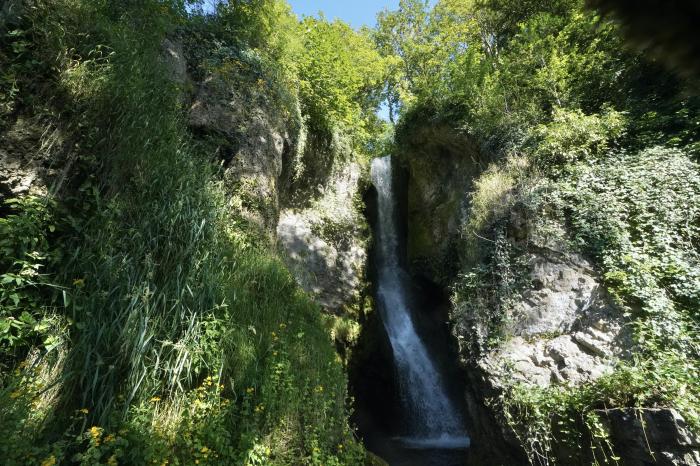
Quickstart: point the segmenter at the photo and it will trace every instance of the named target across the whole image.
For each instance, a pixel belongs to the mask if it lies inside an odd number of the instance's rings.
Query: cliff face
[[[290,137],[280,111],[266,99],[265,93],[247,86],[241,86],[224,72],[207,75],[202,82],[196,84],[196,91],[188,111],[188,124],[195,134],[212,145],[213,157],[220,166],[223,179],[233,198],[241,201],[231,206],[239,217],[262,234],[273,240],[279,215],[280,194],[279,181],[282,171],[282,159],[285,148],[291,145]]]
[[[525,462],[522,439],[509,421],[505,408],[514,386],[548,389],[557,387],[582,388],[613,372],[618,362],[628,360],[636,348],[622,311],[613,303],[593,262],[571,248],[570,235],[561,219],[547,211],[533,209],[512,184],[501,190],[488,228],[472,238],[476,232],[470,229],[470,216],[475,215],[472,192],[488,161],[467,138],[445,127],[410,128],[403,137],[402,154],[407,169],[407,247],[412,273],[453,290],[453,304],[449,320],[468,381],[464,394],[476,452],[488,455],[495,464],[518,464]],[[609,434],[610,445],[626,464],[695,465],[699,462],[697,441],[676,411],[667,409],[630,411],[622,409],[596,411],[596,416]],[[582,457],[569,446],[554,439],[553,450],[557,464],[590,464],[594,459],[585,452]],[[495,438],[502,438],[509,447],[497,452],[486,452]],[[640,425],[654,426],[644,431],[649,443],[643,445],[637,440],[645,438]],[[509,451],[510,459],[494,460],[494,455]],[[597,441],[583,428],[586,443]],[[529,187],[536,191],[536,180]]]
[[[286,208],[282,210],[277,228],[278,243],[289,266],[304,289],[308,292],[328,311],[337,315],[341,315],[358,307],[365,291],[364,287],[369,231],[362,210],[363,168],[355,162],[348,162],[337,169],[321,192],[320,196],[307,206]]]
[[[458,257],[457,245],[466,206],[464,193],[469,192],[474,178],[483,170],[488,162],[470,139],[454,131],[446,124],[418,125],[405,132],[399,143],[400,151],[399,158],[407,168],[407,178],[405,182],[407,235],[407,257],[411,271],[433,282],[444,286],[450,283],[457,271]]]
[[[171,80],[183,91],[182,108],[193,137],[208,150],[229,195],[229,206],[235,220],[279,251],[299,283],[328,312],[335,315],[346,315],[357,310],[366,292],[365,272],[370,232],[364,217],[363,192],[367,186],[368,169],[356,161],[350,147],[337,137],[325,146],[319,143],[306,145],[299,115],[289,115],[272,96],[269,89],[256,85],[249,85],[225,70],[209,72],[198,82],[189,74],[185,46],[176,40],[164,40],[161,55]],[[79,173],[72,161],[70,141],[66,141],[58,121],[39,121],[20,117],[8,128],[0,132],[0,201],[29,194],[42,195],[58,190]],[[309,166],[301,171],[299,164],[316,159],[323,160],[327,171]],[[317,149],[325,152],[316,157]]]
[[[357,310],[365,293],[365,273],[369,232],[363,213],[362,191],[366,188],[368,169],[357,162],[351,149],[337,134],[324,144],[307,143],[307,135],[299,115],[288,115],[263,87],[245,86],[221,72],[211,74],[195,85],[194,97],[188,105],[188,122],[194,134],[211,144],[213,158],[220,166],[223,180],[231,194],[231,207],[238,218],[277,246],[283,258],[300,285],[329,313],[342,316]],[[165,49],[173,77],[184,85],[188,82],[179,45],[166,42]],[[311,165],[319,160],[323,167]]]

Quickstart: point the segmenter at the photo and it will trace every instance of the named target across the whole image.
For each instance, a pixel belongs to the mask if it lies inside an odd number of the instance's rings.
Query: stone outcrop
[[[624,356],[630,342],[619,312],[610,305],[599,279],[586,259],[577,254],[549,253],[542,249],[530,256],[528,277],[532,287],[523,291],[510,316],[509,334],[513,335],[493,351],[488,353],[477,362],[498,386],[500,379],[545,387],[555,384],[578,384],[593,380],[612,371],[617,360]]]
[[[691,432],[683,418],[674,409],[611,409],[596,412],[600,419],[607,425],[615,447],[615,453],[623,459],[625,466],[645,466],[649,465],[666,466],[700,466],[700,436]]]
[[[51,122],[18,117],[7,130],[0,131],[0,204],[6,199],[27,195],[34,195],[41,196],[59,190],[69,174],[72,159],[68,154],[63,132]]]
[[[362,169],[357,163],[348,163],[340,168],[332,177],[319,198],[304,208],[287,208],[282,211],[277,229],[278,242],[283,256],[302,287],[314,297],[329,312],[340,315],[358,303],[364,290],[369,232],[363,213],[358,208],[358,199],[361,199]]]
[[[215,149],[217,159],[221,165],[225,182],[233,197],[240,199],[240,203],[232,206],[236,213],[251,225],[272,239],[278,222],[279,202],[279,179],[282,172],[282,157],[288,137],[284,121],[278,115],[277,110],[267,105],[249,89],[240,90],[235,82],[229,82],[225,75],[211,75],[198,85],[196,94],[189,110],[188,123],[194,132],[220,142]]]
[[[407,197],[406,214],[409,227],[407,231],[407,254],[409,270],[414,274],[422,276],[435,283],[445,286],[455,277],[458,257],[456,246],[466,207],[466,193],[471,189],[472,181],[484,169],[487,162],[473,141],[444,124],[421,125],[404,132],[400,144],[400,158],[406,166],[408,171],[405,189]]]
[[[203,81],[194,85],[194,93],[187,111],[187,122],[194,134],[210,145],[214,159],[220,166],[223,179],[230,194],[230,207],[234,216],[247,223],[248,229],[256,230],[272,244],[277,244],[289,268],[301,286],[328,312],[341,315],[358,303],[364,288],[369,231],[361,211],[362,183],[367,176],[358,164],[350,161],[350,148],[331,139],[328,148],[318,143],[296,148],[306,138],[294,133],[304,128],[291,128],[278,104],[258,86],[240,84],[240,79],[230,77],[223,72],[211,72]],[[167,40],[163,44],[163,58],[172,81],[184,88],[190,87],[185,58],[181,44]],[[334,157],[330,172],[322,171],[322,177],[309,167],[300,172],[298,153],[304,153],[304,159],[315,160],[314,150],[324,150],[318,158]],[[306,191],[296,186],[314,186]]]

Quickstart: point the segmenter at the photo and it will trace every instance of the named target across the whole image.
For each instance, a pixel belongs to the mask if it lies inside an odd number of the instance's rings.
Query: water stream
[[[371,170],[372,181],[378,193],[377,258],[378,274],[377,293],[378,309],[391,344],[400,390],[402,407],[406,414],[405,433],[393,440],[402,443],[405,448],[437,450],[464,449],[468,447],[470,440],[463,427],[463,420],[448,396],[442,377],[427,347],[418,334],[412,316],[409,294],[409,279],[398,260],[399,249],[395,216],[390,157],[373,159]]]

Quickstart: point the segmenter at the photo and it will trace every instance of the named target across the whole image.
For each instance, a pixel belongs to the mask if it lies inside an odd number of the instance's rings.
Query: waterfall
[[[378,224],[377,228],[378,248],[378,284],[377,298],[380,315],[389,338],[398,375],[403,406],[409,416],[409,432],[406,441],[421,446],[443,448],[461,448],[469,445],[469,439],[466,435],[461,417],[448,397],[439,372],[424,343],[416,331],[409,306],[407,273],[399,266],[397,229],[395,219],[390,156],[373,159],[371,169],[372,181],[378,192]]]

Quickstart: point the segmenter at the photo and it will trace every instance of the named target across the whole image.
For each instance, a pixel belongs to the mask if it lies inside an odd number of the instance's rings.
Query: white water
[[[380,315],[390,340],[397,369],[404,408],[408,412],[410,421],[409,437],[402,438],[407,445],[416,448],[464,448],[469,446],[469,440],[462,426],[462,420],[447,395],[439,373],[425,345],[417,333],[413,323],[407,297],[406,274],[398,263],[398,241],[395,221],[390,157],[373,159],[371,170],[371,176],[378,193],[378,221],[377,232],[379,248],[378,267],[378,298]]]

